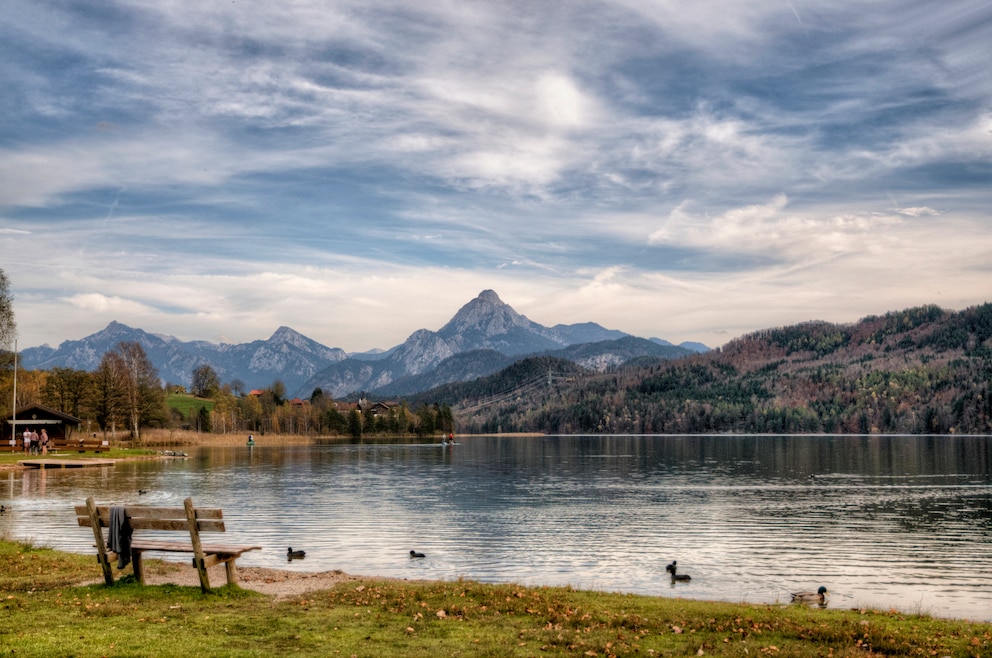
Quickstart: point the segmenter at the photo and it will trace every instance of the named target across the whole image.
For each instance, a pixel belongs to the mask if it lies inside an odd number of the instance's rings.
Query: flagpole
[[[13,382],[12,416],[12,441],[11,445],[16,446],[16,403],[17,381],[17,340],[15,337],[14,342],[14,359]]]

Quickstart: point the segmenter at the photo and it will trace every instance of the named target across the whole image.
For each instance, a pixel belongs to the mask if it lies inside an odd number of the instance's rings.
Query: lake
[[[830,607],[873,607],[992,622],[992,439],[984,437],[926,436],[634,436],[460,437],[454,447],[422,443],[329,443],[310,446],[194,449],[187,458],[128,462],[101,468],[13,471],[0,474],[0,500],[12,510],[0,517],[0,533],[75,552],[92,552],[92,531],[76,526],[72,507],[92,494],[99,503],[177,505],[188,495],[199,505],[223,507],[230,541],[261,544],[266,548],[245,555],[238,564],[308,571],[340,569],[351,574],[555,585],[673,597],[759,603],[789,602],[789,592],[827,586]],[[674,559],[692,581],[672,584],[663,567]],[[286,561],[289,546],[308,552],[304,561]],[[411,549],[425,552],[426,559],[409,559]]]

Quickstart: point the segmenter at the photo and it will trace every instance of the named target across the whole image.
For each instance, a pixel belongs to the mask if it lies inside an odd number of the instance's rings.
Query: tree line
[[[247,392],[240,381],[222,383],[212,366],[204,363],[193,370],[189,392],[184,386],[161,382],[156,369],[139,343],[123,341],[102,356],[99,367],[92,371],[58,367],[47,370],[17,372],[17,407],[38,403],[84,420],[84,431],[115,435],[122,433],[140,442],[142,430],[150,428],[190,429],[205,433],[272,433],[314,436],[428,436],[455,431],[450,406],[425,403],[413,410],[405,403],[374,405],[363,397],[357,403],[341,404],[317,388],[307,400],[287,399],[285,387],[279,379],[264,389]],[[5,367],[0,379],[0,409],[6,415],[11,414],[13,370]],[[184,405],[173,404],[181,397]]]

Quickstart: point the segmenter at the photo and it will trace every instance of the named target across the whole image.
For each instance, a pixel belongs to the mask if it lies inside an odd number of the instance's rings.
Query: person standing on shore
[[[39,444],[40,438],[36,430],[32,430],[31,435],[31,454],[39,454],[40,450]]]
[[[31,435],[32,433],[30,428],[26,428],[24,431],[22,436],[23,440],[23,449],[25,454],[29,454],[31,447]]]
[[[40,441],[41,455],[47,455],[48,450],[49,438],[47,433],[47,429],[42,428],[40,437]]]

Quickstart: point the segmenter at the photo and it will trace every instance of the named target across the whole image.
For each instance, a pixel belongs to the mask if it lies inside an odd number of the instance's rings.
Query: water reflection
[[[0,495],[14,510],[0,518],[0,531],[80,552],[90,551],[87,530],[76,528],[71,506],[92,494],[101,502],[179,504],[188,494],[201,504],[224,507],[232,540],[263,544],[266,550],[245,555],[240,563],[300,570],[340,569],[358,574],[554,584],[684,597],[759,602],[789,602],[791,592],[828,586],[831,607],[871,605],[992,621],[992,441],[983,437],[610,436],[521,438],[463,437],[460,445],[358,443],[275,448],[204,448],[184,459],[121,463],[112,468],[10,472],[0,484]],[[673,584],[663,568],[675,558],[692,581]],[[307,551],[305,560],[286,561],[289,546]],[[425,559],[410,560],[413,549],[426,553]]]

